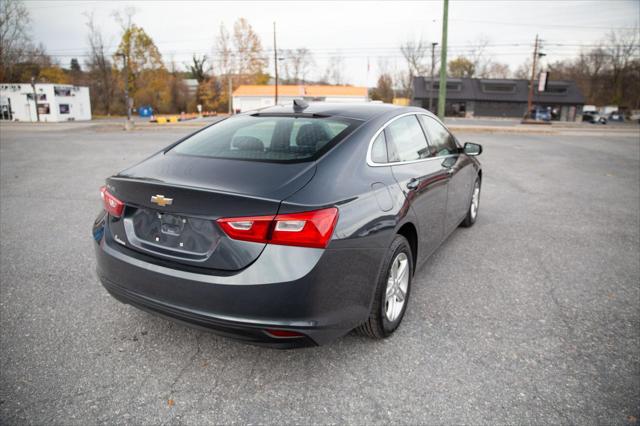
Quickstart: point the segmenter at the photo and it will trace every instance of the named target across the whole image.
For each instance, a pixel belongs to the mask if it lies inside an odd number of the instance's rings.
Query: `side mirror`
[[[482,146],[479,144],[472,143],[468,142],[466,142],[463,149],[464,153],[469,156],[476,156],[481,154],[482,152]]]

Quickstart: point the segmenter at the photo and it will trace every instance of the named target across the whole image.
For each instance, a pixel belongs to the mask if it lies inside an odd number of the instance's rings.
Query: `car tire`
[[[481,182],[479,176],[474,183],[474,187],[471,198],[469,207],[465,218],[460,225],[463,227],[471,227],[476,222],[479,208],[481,189]]]
[[[377,283],[374,299],[368,319],[355,330],[360,334],[377,339],[382,339],[391,335],[399,326],[404,316],[409,300],[414,267],[414,260],[410,246],[406,238],[400,235],[396,235],[383,261],[383,265]],[[394,271],[406,274],[401,277],[393,277]]]

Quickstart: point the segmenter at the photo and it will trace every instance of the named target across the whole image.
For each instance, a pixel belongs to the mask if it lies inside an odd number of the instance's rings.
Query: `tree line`
[[[63,67],[51,58],[42,44],[35,44],[29,34],[30,16],[23,3],[18,0],[4,0],[0,14],[0,81],[25,83],[32,81],[90,86],[93,114],[123,114],[126,110],[123,93],[128,90],[135,106],[151,105],[157,113],[193,112],[198,104],[206,111],[228,111],[231,92],[241,84],[273,84],[273,79],[268,70],[273,54],[265,51],[260,38],[246,18],[239,18],[230,29],[222,23],[215,36],[211,55],[193,55],[188,63],[178,64],[171,58],[167,61],[149,35],[135,21],[135,9],[129,8],[113,13],[112,17],[120,26],[119,42],[114,53],[107,45],[105,35],[91,13],[85,14],[87,52],[83,63],[73,58],[67,67]],[[640,66],[637,31],[613,31],[591,49],[583,51],[575,58],[548,63],[542,67],[551,72],[551,80],[567,79],[575,80],[585,96],[587,103],[599,105],[613,104],[640,109]],[[398,97],[411,98],[413,78],[417,76],[430,76],[433,68],[436,79],[439,74],[439,50],[432,63],[432,44],[419,39],[405,41],[399,48],[402,59],[400,70],[391,66],[388,59],[379,59],[377,66],[379,75],[376,86],[370,90],[371,99],[389,102]],[[305,47],[278,50],[280,84],[348,84],[344,59],[339,54],[328,58],[324,72],[319,72],[313,53]],[[530,78],[531,70],[529,59],[513,71],[507,64],[495,60],[489,52],[489,40],[481,36],[464,55],[454,56],[447,64],[447,75],[454,78],[467,77],[490,78]],[[198,83],[194,94],[189,91],[184,79],[195,79]]]
[[[574,80],[584,95],[587,104],[602,105],[617,105],[632,109],[640,109],[640,37],[638,29],[612,31],[590,48],[580,52],[577,57],[545,63],[538,67],[538,71],[549,71],[551,80]],[[371,98],[389,102],[395,97],[404,97],[411,98],[413,76],[430,76],[432,63],[431,45],[420,39],[407,41],[399,47],[405,63],[403,70],[397,73],[389,72],[388,64],[384,62],[379,65],[381,72],[376,86],[371,92]],[[456,56],[447,63],[447,76],[453,78],[486,78],[503,79],[508,78],[531,79],[531,59],[527,60],[512,71],[508,65],[495,60],[488,51],[489,40],[482,36],[469,50],[467,54]],[[438,53],[433,64],[435,78],[438,79],[440,67]]]

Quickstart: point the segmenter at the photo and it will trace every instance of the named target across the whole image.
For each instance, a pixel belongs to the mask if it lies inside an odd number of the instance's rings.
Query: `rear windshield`
[[[281,162],[302,161],[316,158],[348,134],[356,127],[357,121],[335,117],[325,118],[302,116],[258,116],[244,115],[227,119],[209,127],[193,135],[174,147],[172,151],[181,154],[222,158]]]

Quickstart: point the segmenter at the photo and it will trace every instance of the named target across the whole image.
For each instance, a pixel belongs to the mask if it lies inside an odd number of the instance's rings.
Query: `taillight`
[[[221,218],[217,221],[221,227],[230,238],[247,241],[258,242],[266,242],[274,216],[257,216],[255,217]]]
[[[273,216],[265,216],[222,218],[217,221],[226,234],[231,238],[239,240],[283,245],[322,248],[326,247],[333,233],[338,216],[338,208],[329,208],[320,210]]]
[[[102,186],[100,189],[101,199],[102,197],[104,209],[111,215],[115,217],[120,217],[124,209],[124,203],[108,192],[106,186]]]

